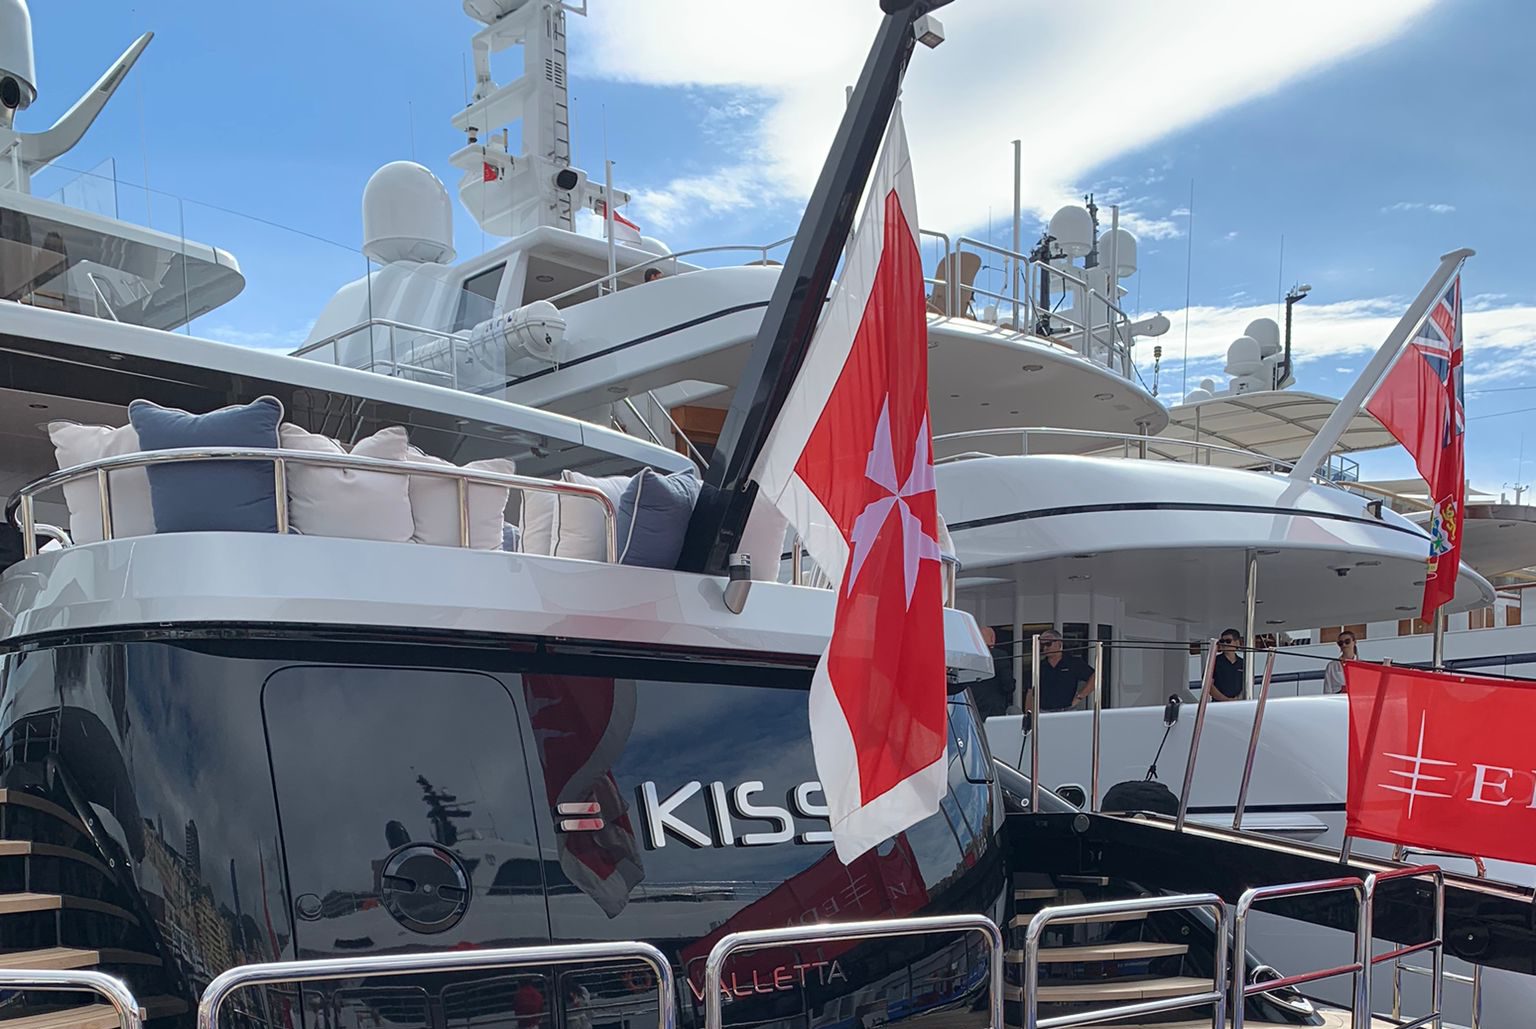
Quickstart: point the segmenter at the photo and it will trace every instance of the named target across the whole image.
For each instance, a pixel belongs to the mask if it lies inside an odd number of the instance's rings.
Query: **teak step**
[[[1052,921],[1051,925],[1065,925],[1133,921],[1144,920],[1150,912],[1144,911],[1132,911],[1105,915],[1075,916]],[[1009,923],[1009,928],[1027,928],[1033,915],[1017,915]]]
[[[108,1004],[94,1004],[11,1019],[0,1019],[0,1027],[7,1029],[118,1029],[120,1022],[116,1009]],[[185,1013],[190,1007],[178,997],[158,996],[139,1000],[148,1018],[156,1018]]]
[[[1014,891],[1014,899],[1019,900],[1052,899],[1060,896],[1060,890],[1045,888],[1021,888]]]
[[[1110,961],[1129,961],[1187,954],[1189,949],[1188,944],[1134,941],[1094,945],[1042,948],[1040,952],[1040,964],[1049,964]],[[1023,949],[1006,951],[1005,960],[1010,963],[1024,964],[1025,958]]]
[[[127,911],[109,903],[86,898],[52,894],[26,893],[0,894],[0,915],[67,909],[92,911],[135,922],[135,917]]]
[[[1110,878],[1106,876],[1071,874],[1061,874],[1054,877],[1060,883],[1079,885],[1087,885],[1105,887],[1109,886],[1111,882]]]
[[[12,805],[31,808],[68,824],[83,834],[87,831],[85,826],[77,817],[58,805],[46,799],[27,792],[10,789],[0,789],[0,805]]]
[[[113,949],[78,949],[66,947],[57,947],[30,951],[17,951],[0,953],[0,969],[43,969],[64,970],[90,968],[100,965],[135,964],[159,964],[159,959],[153,955],[136,951]]]
[[[1037,1000],[1042,1003],[1118,1002],[1142,1000],[1163,999],[1211,991],[1211,980],[1195,977],[1169,977],[1149,980],[1110,980],[1037,987]],[[1024,988],[1010,985],[1005,988],[1005,998],[1012,1001],[1023,1001]]]
[[[26,840],[0,840],[0,857],[23,857],[30,856],[58,858],[77,861],[89,865],[105,876],[111,876],[108,869],[95,855],[76,849],[57,845]]]

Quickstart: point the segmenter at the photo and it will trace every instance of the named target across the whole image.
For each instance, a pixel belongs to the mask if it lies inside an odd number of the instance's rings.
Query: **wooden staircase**
[[[139,999],[148,1020],[190,1015],[191,1004],[169,992],[170,981],[147,927],[127,907],[119,883],[97,850],[85,824],[67,808],[37,789],[0,788],[0,970],[97,970],[122,979]],[[114,1029],[120,1024],[116,1010],[93,993],[0,989],[0,1029]]]

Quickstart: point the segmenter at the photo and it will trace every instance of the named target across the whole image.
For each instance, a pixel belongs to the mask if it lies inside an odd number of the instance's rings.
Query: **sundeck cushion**
[[[54,446],[60,470],[105,458],[138,452],[141,448],[138,434],[131,425],[116,428],[55,420],[46,426]],[[149,482],[145,469],[141,467],[110,472],[109,487],[114,538],[120,538],[153,534],[155,529]],[[95,477],[91,476],[63,485],[62,490],[69,513],[71,539],[77,544],[102,540],[99,491]]]
[[[275,479],[271,464],[261,461],[201,461],[155,465],[147,469],[156,532],[209,531],[277,532]],[[144,451],[197,447],[243,447],[275,449],[279,446],[278,427],[283,415],[282,403],[267,395],[245,405],[231,406],[200,415],[160,406],[146,400],[134,400],[129,407],[129,416]]]
[[[606,515],[603,506],[594,499],[570,495],[562,495],[557,498],[557,511],[553,528],[551,552],[553,556],[602,561],[607,559]],[[631,477],[626,475],[595,477],[568,470],[562,474],[567,483],[593,487],[603,492],[616,510]]]
[[[523,489],[521,496],[521,548],[523,553],[550,556],[552,552],[554,528],[558,513],[555,494],[547,492]]]
[[[668,569],[675,568],[680,555],[689,521],[701,488],[701,482],[691,469],[662,475],[647,466],[631,478],[624,488],[617,505],[619,560],[625,564]]]
[[[296,461],[287,463],[287,488],[290,530],[307,535],[404,542],[412,538],[413,520],[407,475],[387,472],[334,467]],[[357,456],[404,462],[409,447],[407,430],[397,426],[384,428],[354,444],[349,453]],[[281,448],[287,450],[340,455],[349,452],[338,441],[285,422],[280,427]]]
[[[414,474],[409,479],[410,510],[414,525],[410,538],[416,543],[456,547],[461,544],[458,502],[458,485],[455,479]],[[502,549],[504,520],[511,487],[471,483],[466,490],[470,527],[470,547],[476,549],[493,550]],[[515,474],[516,463],[509,459],[485,459],[462,466],[467,470],[509,475]],[[405,459],[410,462],[447,468],[454,467],[452,463],[412,447]]]

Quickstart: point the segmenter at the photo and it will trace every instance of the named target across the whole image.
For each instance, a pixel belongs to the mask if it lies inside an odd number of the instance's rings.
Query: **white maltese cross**
[[[934,470],[927,447],[928,427],[926,414],[916,437],[912,462],[906,482],[898,484],[894,459],[894,444],[889,414],[890,399],[888,394],[882,407],[866,466],[866,478],[884,491],[884,495],[872,500],[854,522],[850,536],[853,548],[846,590],[850,593],[893,508],[897,511],[902,539],[906,603],[910,607],[921,562],[925,560],[941,561],[941,552],[937,541],[925,532],[919,519],[910,509],[907,500],[935,490]]]

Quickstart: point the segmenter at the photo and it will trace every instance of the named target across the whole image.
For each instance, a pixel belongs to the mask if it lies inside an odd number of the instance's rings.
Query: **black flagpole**
[[[904,73],[915,44],[914,22],[950,0],[881,0],[883,19],[779,277],[705,475],[703,489],[690,522],[679,567],[688,571],[723,574],[728,556],[737,549],[757,490],[749,477],[801,367],[897,99]]]

